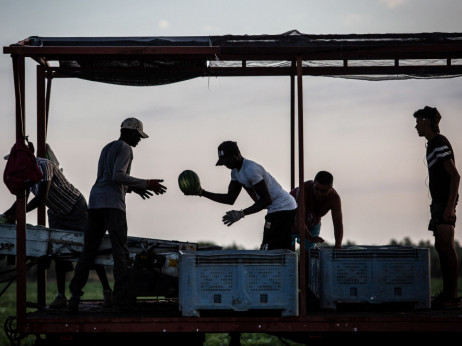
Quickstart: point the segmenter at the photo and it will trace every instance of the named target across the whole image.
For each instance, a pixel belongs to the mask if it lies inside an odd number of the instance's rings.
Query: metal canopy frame
[[[148,58],[181,60],[204,59],[209,63],[203,67],[190,67],[199,76],[241,76],[290,76],[291,166],[291,188],[295,186],[296,141],[298,145],[298,175],[297,186],[302,187],[304,182],[303,76],[387,76],[394,79],[397,75],[413,78],[457,77],[462,74],[462,65],[456,62],[462,58],[462,33],[438,33],[434,34],[331,35],[306,36],[307,42],[295,46],[287,42],[264,44],[273,36],[226,36],[226,43],[208,46],[146,46],[120,45],[116,46],[98,45],[97,41],[90,46],[69,45],[51,46],[31,46],[28,39],[3,48],[3,53],[12,56],[16,106],[16,141],[23,141],[25,126],[25,58],[31,58],[37,62],[37,156],[45,157],[51,79],[71,77],[61,66],[51,66],[54,60],[65,61],[79,58],[118,59],[143,59]],[[17,314],[19,331],[25,331],[32,321],[26,322],[26,221],[25,196],[17,196]],[[305,236],[301,231],[300,259],[300,318],[291,320],[293,331],[305,327],[292,325],[306,317]],[[38,305],[45,306],[45,276],[44,272],[38,277]],[[304,189],[300,188],[299,214],[299,230],[304,230]],[[249,66],[250,61],[274,61],[285,62],[287,66]],[[341,61],[340,66],[307,66],[305,61]],[[253,330],[252,323],[229,321],[233,328],[237,325]],[[38,210],[38,224],[45,224],[45,207]],[[420,59],[417,65],[401,64],[402,59]],[[355,66],[352,61],[369,61],[368,66]],[[235,62],[233,66],[216,66],[215,62]],[[239,44],[228,43],[237,37],[241,39]],[[434,59],[443,60],[444,64],[434,65]],[[390,60],[391,64],[385,66],[378,61]]]

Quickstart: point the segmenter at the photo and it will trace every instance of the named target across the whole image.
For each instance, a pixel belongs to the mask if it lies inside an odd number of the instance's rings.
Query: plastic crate
[[[332,247],[323,247],[311,249],[309,255],[309,287],[320,302],[320,308],[327,309],[336,309],[338,303],[368,303],[372,304],[393,303],[405,303],[416,309],[430,309],[430,274],[429,249],[409,246],[352,246],[341,249],[336,249]]]
[[[201,251],[186,253],[180,253],[179,274],[179,305],[183,316],[200,316],[200,311],[211,310],[227,310],[238,311],[261,310],[274,310],[282,316],[298,316],[298,254],[289,250],[254,251],[246,250],[223,250],[221,251]]]

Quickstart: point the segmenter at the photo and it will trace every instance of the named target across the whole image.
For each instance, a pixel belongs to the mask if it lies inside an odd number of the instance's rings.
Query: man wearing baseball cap
[[[247,191],[250,196],[254,201],[254,204],[242,210],[232,210],[227,212],[223,217],[223,224],[229,226],[248,215],[256,213],[267,208],[261,250],[287,249],[291,249],[291,227],[294,220],[297,206],[295,199],[286,191],[280,185],[262,166],[255,162],[244,158],[241,154],[236,142],[230,141],[225,141],[219,145],[217,166],[224,166],[231,170],[231,180],[226,194],[219,194],[206,191],[201,188],[199,195],[219,203],[228,204],[233,205],[243,188]]]
[[[89,200],[89,226],[85,233],[83,250],[75,269],[75,274],[70,284],[71,297],[68,303],[68,307],[73,310],[77,310],[84,287],[87,281],[90,267],[94,260],[105,233],[108,231],[111,241],[114,264],[113,268],[114,274],[114,292],[113,303],[115,311],[121,312],[134,310],[136,298],[131,295],[129,284],[128,267],[129,254],[127,243],[127,227],[125,197],[126,192],[134,192],[140,195],[143,199],[150,198],[152,190],[156,195],[166,193],[166,187],[159,183],[164,180],[156,179],[139,179],[130,175],[131,165],[133,158],[132,147],[136,147],[142,138],[149,138],[143,130],[143,125],[141,121],[135,118],[127,118],[122,122],[119,139],[111,142],[104,147],[99,158],[97,178],[91,190]]]
[[[462,307],[458,293],[458,258],[455,247],[454,238],[456,217],[455,212],[458,196],[460,176],[455,165],[454,153],[451,145],[447,138],[440,134],[439,123],[442,117],[436,108],[427,106],[413,113],[416,120],[416,129],[420,137],[425,137],[427,141],[426,150],[426,156],[429,179],[429,187],[431,198],[430,212],[431,216],[428,229],[433,232],[435,239],[435,248],[439,256],[443,283],[443,291],[432,300],[432,308],[458,308]]]

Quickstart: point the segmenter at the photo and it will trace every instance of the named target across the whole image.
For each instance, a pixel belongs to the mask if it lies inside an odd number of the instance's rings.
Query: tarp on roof
[[[346,70],[341,74],[329,73],[330,77],[354,78],[374,80],[387,79],[456,77],[461,75],[451,70],[439,69],[436,74],[434,69],[425,69],[426,66],[446,66],[449,60],[452,66],[460,64],[462,56],[439,50],[439,46],[450,44],[462,44],[462,33],[383,34],[349,35],[307,35],[294,30],[279,35],[234,35],[212,36],[148,37],[42,37],[34,36],[26,40],[26,45],[34,47],[119,47],[191,47],[218,47],[220,52],[211,58],[198,55],[131,55],[126,53],[118,55],[72,55],[65,59],[59,58],[60,72],[69,76],[107,83],[127,85],[158,85],[172,83],[202,76],[208,76],[213,69],[220,69],[243,68],[243,60],[246,68],[273,68],[290,67],[296,54],[304,55],[303,66],[308,68],[331,67],[345,67],[348,60],[348,67],[394,67],[399,58],[400,66],[416,66],[415,73],[389,73],[368,75],[364,73],[357,75]],[[52,56],[44,58],[53,60]]]
[[[196,59],[164,59],[156,57],[134,57],[129,56],[117,57],[83,56],[73,60],[60,60],[61,72],[69,76],[100,82],[115,84],[136,86],[159,85],[173,83],[199,77],[200,68],[206,68],[206,60],[202,58]],[[41,37],[35,36],[29,38],[30,45],[36,47],[121,47],[192,46],[202,47],[210,45],[210,39],[206,37]]]

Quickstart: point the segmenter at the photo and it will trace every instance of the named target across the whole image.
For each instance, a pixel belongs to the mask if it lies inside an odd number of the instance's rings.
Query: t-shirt
[[[444,161],[451,159],[455,162],[454,155],[451,145],[445,136],[438,134],[431,140],[427,142],[427,146],[426,157],[429,174],[429,188],[432,199],[432,203],[440,203],[447,204],[449,198],[450,186],[450,176],[445,169],[443,165]]]
[[[286,191],[280,185],[262,166],[250,160],[244,159],[241,169],[239,170],[235,168],[231,170],[231,179],[237,181],[248,188],[253,189],[254,185],[264,180],[267,185],[272,200],[272,204],[268,206],[268,213],[285,210],[293,210],[297,208],[297,204],[294,198]],[[258,199],[260,197],[256,194]]]
[[[44,203],[50,209],[55,213],[63,215],[70,213],[81,195],[80,191],[73,186],[65,177],[59,168],[51,161],[43,158],[37,157],[37,163],[43,175],[41,182],[50,181],[51,182],[47,198]],[[31,188],[32,194],[37,195],[38,193],[38,183]]]
[[[131,165],[133,158],[133,151],[129,144],[121,140],[116,140],[106,145],[103,149],[99,158],[98,167],[97,179],[91,190],[89,200],[89,209],[110,208],[120,209],[126,212],[125,197],[128,187],[146,189],[147,183],[147,179],[140,179],[130,176]]]

